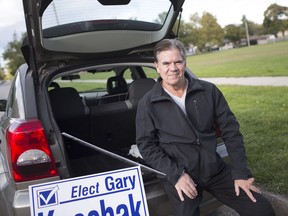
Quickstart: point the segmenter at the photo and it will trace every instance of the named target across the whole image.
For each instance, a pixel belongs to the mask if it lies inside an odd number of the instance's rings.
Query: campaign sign
[[[149,216],[144,187],[140,167],[140,166],[117,170],[74,178],[62,180],[36,185],[29,186],[30,207],[32,216],[115,216]]]

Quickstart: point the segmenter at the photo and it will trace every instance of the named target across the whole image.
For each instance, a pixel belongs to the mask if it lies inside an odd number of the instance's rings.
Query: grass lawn
[[[253,46],[235,49],[223,51],[215,52],[207,54],[188,56],[187,59],[187,66],[199,77],[236,77],[259,76],[288,76],[288,41],[282,42],[271,44]]]
[[[219,86],[219,87],[225,96],[232,110],[238,119],[241,127],[241,132],[243,133],[247,152],[248,162],[256,180],[256,182],[273,192],[285,194],[288,195],[288,183],[287,185],[288,173],[287,171],[288,163],[288,87],[258,87],[236,86]]]

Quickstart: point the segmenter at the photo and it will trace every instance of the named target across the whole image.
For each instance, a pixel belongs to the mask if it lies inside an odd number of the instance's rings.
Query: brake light
[[[25,121],[19,122],[14,122],[8,129],[6,134],[7,142],[9,146],[9,152],[11,157],[13,177],[16,182],[19,182],[44,178],[58,175],[55,163],[47,140],[44,130],[40,121],[36,119],[32,120]]]

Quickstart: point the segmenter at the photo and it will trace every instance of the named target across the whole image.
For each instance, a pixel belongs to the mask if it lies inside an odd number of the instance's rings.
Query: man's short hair
[[[177,39],[163,39],[156,44],[154,48],[154,61],[157,62],[158,62],[158,58],[157,57],[160,52],[173,49],[174,48],[178,49],[180,52],[183,60],[186,61],[186,50],[182,42]]]

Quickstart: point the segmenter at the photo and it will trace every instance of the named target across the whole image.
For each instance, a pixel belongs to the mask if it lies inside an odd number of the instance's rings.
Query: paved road
[[[3,82],[0,81],[0,99],[6,99],[8,95],[10,86],[10,81],[4,81],[6,82],[1,81]]]
[[[4,81],[6,82],[0,81],[0,99],[7,99],[7,98],[9,91],[10,85],[10,81]],[[0,119],[1,117],[4,113],[2,112],[0,112]]]
[[[238,78],[230,77],[224,77],[219,78],[203,78],[201,79],[206,80],[216,84],[235,85],[255,86],[288,86],[288,77],[242,77]]]

